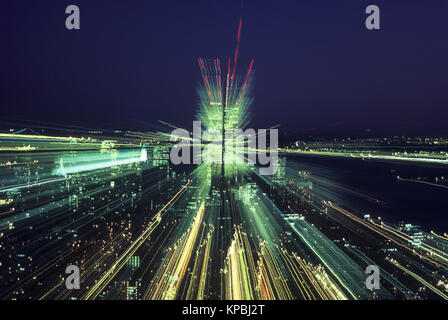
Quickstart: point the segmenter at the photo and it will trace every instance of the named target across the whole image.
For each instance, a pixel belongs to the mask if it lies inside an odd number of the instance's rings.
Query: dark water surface
[[[419,177],[425,177],[427,182],[436,183],[434,178],[439,177],[437,184],[448,185],[441,177],[448,179],[448,165],[418,165],[402,162],[384,162],[358,159],[327,157],[301,156],[292,156],[287,158],[287,167],[291,170],[304,170],[311,171],[311,178],[315,195],[324,199],[336,202],[361,214],[369,214],[375,217],[379,216],[385,221],[395,223],[403,221],[421,226],[425,231],[448,232],[448,188],[415,182],[402,181],[398,180],[397,176],[408,179],[415,179]]]

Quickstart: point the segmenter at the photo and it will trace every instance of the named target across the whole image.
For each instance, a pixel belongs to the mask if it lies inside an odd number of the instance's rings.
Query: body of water
[[[320,198],[336,202],[360,214],[369,214],[375,217],[380,216],[384,221],[396,223],[403,221],[421,226],[425,231],[448,232],[448,183],[443,179],[448,179],[448,166],[440,165],[418,165],[401,162],[384,162],[358,159],[306,156],[292,156],[287,158],[287,166],[289,170],[305,170],[310,171],[314,194]]]

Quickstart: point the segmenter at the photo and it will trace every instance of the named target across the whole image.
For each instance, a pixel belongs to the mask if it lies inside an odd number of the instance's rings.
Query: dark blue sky
[[[201,77],[197,62],[198,56],[224,59],[233,55],[239,16],[243,18],[240,65],[247,68],[251,58],[255,58],[256,79],[255,83],[252,128],[263,128],[278,124],[284,130],[301,134],[337,134],[362,133],[366,128],[381,133],[448,133],[445,123],[448,115],[448,0],[326,0],[280,1],[178,0],[174,1],[120,0],[95,0],[45,1],[2,0],[0,4],[1,67],[0,100],[0,121],[5,122],[15,119],[35,120],[91,126],[153,129],[159,119],[190,129],[197,106],[196,87]],[[367,31],[364,25],[366,15],[364,11],[368,4],[377,4],[381,10],[381,31]],[[65,7],[70,4],[79,5],[81,12],[81,31],[65,30]]]

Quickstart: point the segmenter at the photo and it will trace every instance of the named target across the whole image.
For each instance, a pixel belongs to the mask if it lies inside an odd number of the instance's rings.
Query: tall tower
[[[227,65],[227,71],[222,70],[220,58],[208,59],[199,58],[198,62],[201,73],[203,84],[198,90],[200,99],[200,108],[198,114],[199,119],[203,128],[218,131],[218,135],[220,140],[219,147],[221,168],[220,173],[223,181],[227,171],[230,173],[234,157],[226,154],[226,131],[229,130],[241,129],[248,124],[248,110],[253,100],[249,95],[249,90],[254,72],[252,72],[254,60],[252,58],[249,68],[247,72],[237,72],[236,66],[237,64],[242,24],[242,19],[240,19],[238,27],[237,44],[233,61],[233,67],[230,58],[228,58]],[[205,145],[209,141],[203,141]]]

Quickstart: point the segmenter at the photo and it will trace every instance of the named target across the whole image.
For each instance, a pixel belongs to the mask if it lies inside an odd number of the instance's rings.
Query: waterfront
[[[448,177],[448,168],[443,165],[417,165],[404,162],[383,162],[368,160],[344,158],[305,156],[291,156],[287,158],[288,168],[299,171],[303,170],[310,171],[314,195],[323,199],[337,202],[361,215],[368,214],[376,217],[381,216],[385,221],[397,223],[402,221],[422,226],[427,231],[433,230],[440,232],[448,232],[448,222],[442,217],[447,213],[448,203],[448,189],[444,187],[433,184],[399,180],[397,176],[408,179],[415,179],[419,177],[435,180],[435,178]]]

